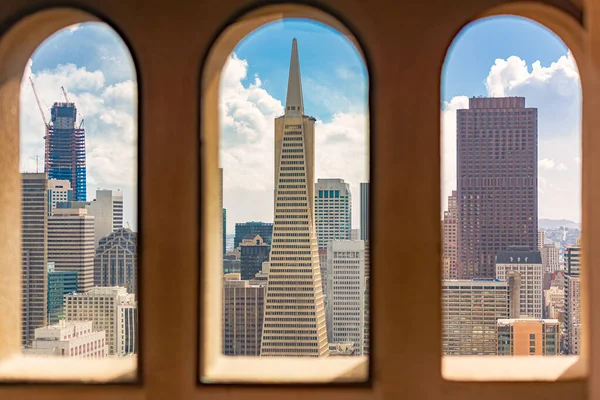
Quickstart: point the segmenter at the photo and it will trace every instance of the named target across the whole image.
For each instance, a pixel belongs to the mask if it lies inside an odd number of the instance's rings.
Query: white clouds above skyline
[[[540,218],[565,219],[581,222],[581,88],[577,68],[571,52],[545,67],[538,61],[534,62],[529,69],[525,61],[516,56],[495,60],[485,81],[488,96],[498,97],[505,96],[522,96],[526,98],[526,106],[538,108],[538,161],[539,198],[538,213]],[[447,198],[456,187],[456,109],[468,108],[468,98],[464,96],[457,96],[442,105],[442,151],[443,155],[442,186],[442,210],[447,208]]]
[[[220,116],[221,120],[221,139],[220,164],[224,169],[224,206],[227,210],[228,232],[231,232],[235,222],[256,221],[273,221],[274,162],[274,119],[283,114],[283,103],[269,94],[261,85],[260,77],[255,76],[251,84],[244,86],[243,82],[246,78],[249,63],[232,54],[225,66],[221,82]],[[359,183],[368,181],[368,126],[366,114],[349,111],[334,113],[331,121],[317,120],[315,129],[316,151],[316,178],[341,178],[351,185],[353,196],[353,228],[358,228],[359,196]],[[303,77],[303,81],[309,81],[310,77]]]
[[[21,147],[20,170],[25,171],[43,171],[45,128],[28,77],[33,79],[47,119],[50,117],[50,107],[55,102],[64,100],[60,87],[64,86],[68,93],[69,100],[75,103],[78,111],[78,121],[85,118],[87,162],[87,201],[94,200],[96,189],[121,189],[124,195],[124,218],[135,230],[137,223],[137,119],[136,115],[137,99],[137,90],[135,82],[127,80],[108,86],[103,72],[99,70],[93,71],[72,64],[60,65],[53,69],[44,69],[36,74],[32,73],[32,60],[25,70],[21,86],[20,109],[21,139]]]

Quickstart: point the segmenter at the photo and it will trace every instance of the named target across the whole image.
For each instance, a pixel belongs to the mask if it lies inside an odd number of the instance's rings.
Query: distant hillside
[[[541,229],[547,229],[551,230],[560,228],[562,226],[571,229],[581,229],[581,224],[568,220],[562,219],[558,220],[550,219],[538,219],[538,227]]]

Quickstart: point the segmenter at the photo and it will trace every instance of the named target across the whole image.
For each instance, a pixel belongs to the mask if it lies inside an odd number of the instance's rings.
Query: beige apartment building
[[[542,262],[540,252],[536,250],[533,251],[526,247],[522,246],[510,246],[506,250],[502,251],[497,255],[495,267],[497,279],[502,280],[506,280],[510,271],[520,274],[520,317],[542,318],[543,309],[542,288],[543,279]]]
[[[293,39],[285,113],[275,120],[275,203],[272,243],[266,300],[266,307],[260,356],[320,357],[327,356],[329,352],[325,316],[325,310],[314,216],[315,135],[314,128],[316,119],[304,114],[297,40]]]
[[[106,334],[106,340],[109,355],[123,355],[124,349],[136,349],[136,344],[125,346],[127,342],[136,341],[137,312],[132,313],[132,307],[138,309],[134,294],[128,294],[125,287],[96,287],[85,293],[73,293],[65,296],[65,313],[67,321],[92,321],[94,330],[104,330]],[[128,324],[124,323],[127,318]]]
[[[259,284],[252,284],[247,280],[241,280],[240,273],[230,273],[223,277],[222,321],[223,347],[223,354],[239,356],[259,356],[261,343],[264,314],[264,300],[266,289],[266,280]]]
[[[523,356],[531,356],[538,355],[547,356],[560,354],[560,324],[558,320],[554,319],[500,319],[497,325],[498,347],[498,355]]]

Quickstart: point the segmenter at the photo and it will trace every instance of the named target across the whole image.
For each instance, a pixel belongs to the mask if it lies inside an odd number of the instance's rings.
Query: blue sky
[[[238,57],[248,61],[248,77],[243,83],[248,83],[257,74],[262,80],[264,89],[275,98],[284,100],[286,95],[291,43],[293,38],[298,39],[302,77],[305,110],[308,114],[325,121],[329,121],[334,113],[355,110],[365,111],[367,99],[367,71],[362,59],[352,44],[343,36],[335,30],[325,25],[311,21],[295,19],[274,22],[257,29],[240,42],[234,50]],[[324,91],[337,96],[335,103],[328,97],[323,96]]]
[[[518,56],[529,65],[538,60],[544,65],[548,65],[562,56],[567,54],[567,47],[554,33],[533,21],[522,18],[503,16],[482,19],[471,24],[456,37],[448,52],[443,75],[443,85],[442,100],[448,101],[455,96],[466,95],[473,96],[486,95],[484,83],[490,71],[490,67],[497,58],[506,59],[511,56]]]
[[[298,39],[306,113],[317,118],[317,178],[342,178],[349,182],[353,193],[353,227],[358,228],[358,184],[368,179],[368,144],[367,71],[357,51],[343,35],[324,25],[304,20],[286,20],[263,26],[250,34],[237,45],[222,74],[220,119],[222,130],[221,164],[225,169],[224,202],[228,215],[228,232],[232,232],[235,222],[254,220],[271,221],[273,210],[273,119],[281,114],[286,92],[291,40]],[[441,116],[443,132],[442,200],[455,188],[455,109],[467,107],[467,97],[481,95],[526,95],[528,106],[539,107],[540,123],[539,167],[540,218],[564,218],[580,221],[580,90],[576,69],[565,45],[545,27],[521,18],[495,17],[472,23],[458,35],[449,50],[443,73]],[[125,193],[125,219],[135,226],[137,220],[135,205],[137,127],[136,122],[136,88],[134,67],[124,44],[111,28],[101,23],[90,23],[62,30],[43,43],[33,56],[25,77],[32,76],[46,108],[60,98],[60,86],[64,84],[86,121],[88,145],[88,198],[92,198],[96,188],[121,188]],[[24,79],[22,101],[22,170],[35,170],[35,156],[43,155],[43,126],[29,86]]]

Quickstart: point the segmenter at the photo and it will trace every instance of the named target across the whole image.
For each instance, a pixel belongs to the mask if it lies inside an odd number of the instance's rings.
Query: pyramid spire
[[[286,104],[285,115],[288,116],[302,116],[304,113],[302,91],[298,50],[297,41],[294,37],[292,44],[292,50],[290,62],[290,66],[288,84]]]

